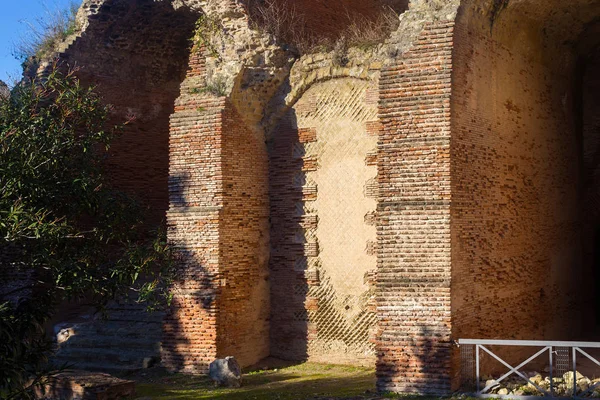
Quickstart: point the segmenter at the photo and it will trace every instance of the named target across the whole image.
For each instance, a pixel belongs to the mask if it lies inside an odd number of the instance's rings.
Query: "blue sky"
[[[14,44],[18,42],[19,38],[26,34],[28,29],[27,22],[31,23],[35,23],[37,18],[43,17],[47,12],[47,10],[52,10],[58,7],[67,9],[72,0],[0,0],[1,9],[0,14],[0,79],[11,84],[14,78],[19,78],[21,71],[20,62],[12,55]]]

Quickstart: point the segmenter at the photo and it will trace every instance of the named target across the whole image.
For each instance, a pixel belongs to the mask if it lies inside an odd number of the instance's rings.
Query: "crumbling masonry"
[[[598,255],[593,253],[600,223],[599,138],[600,1],[594,0],[413,0],[403,6],[398,30],[377,47],[348,49],[342,63],[335,52],[307,54],[297,59],[275,38],[250,25],[244,0],[86,0],[79,14],[82,30],[56,54],[65,63],[78,67],[82,81],[96,86],[108,103],[114,104],[114,120],[136,116],[111,152],[110,169],[114,183],[144,198],[152,206],[151,224],[166,220],[170,242],[175,246],[180,278],[173,289],[174,303],[163,324],[162,365],[174,370],[203,374],[214,357],[233,355],[246,367],[270,355],[293,360],[376,365],[380,390],[446,394],[458,384],[459,360],[453,341],[461,337],[539,339],[572,339],[581,337],[594,322]],[[338,6],[365,13],[382,5],[376,0],[319,2],[306,0],[297,3],[310,20],[329,21],[328,29],[335,31]],[[193,40],[196,21],[202,18],[217,27]]]

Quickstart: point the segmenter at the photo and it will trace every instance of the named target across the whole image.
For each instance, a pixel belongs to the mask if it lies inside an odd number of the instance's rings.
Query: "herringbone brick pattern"
[[[365,276],[375,269],[376,263],[375,255],[371,248],[375,240],[375,227],[369,221],[376,207],[372,182],[376,182],[376,167],[371,160],[376,147],[377,137],[368,133],[368,125],[377,119],[376,102],[367,101],[367,91],[376,85],[372,82],[347,78],[334,80],[315,85],[307,91],[284,120],[276,134],[271,152],[272,208],[273,225],[272,238],[281,238],[272,259],[273,347],[283,356],[289,354],[290,348],[302,346],[302,341],[284,341],[283,335],[303,338],[305,348],[292,351],[313,360],[373,364],[375,352],[370,337],[376,318],[372,305],[373,289],[365,282]]]

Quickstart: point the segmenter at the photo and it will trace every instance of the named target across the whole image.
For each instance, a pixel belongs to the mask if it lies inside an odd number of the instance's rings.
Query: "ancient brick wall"
[[[377,90],[372,81],[352,78],[340,78],[312,85],[289,110],[275,130],[270,144],[272,240],[271,271],[272,303],[271,354],[282,358],[337,363],[373,365],[375,355],[372,337],[375,320],[372,279],[376,265],[374,215],[377,191],[375,162],[377,109]]]
[[[458,370],[456,351],[452,358],[451,340],[462,337],[541,338],[567,339],[578,332],[576,307],[583,301],[576,291],[593,244],[582,245],[581,209],[595,202],[595,78],[589,74],[582,95],[583,115],[577,115],[575,55],[564,46],[560,30],[572,25],[560,12],[582,21],[589,11],[550,10],[541,4],[537,13],[528,13],[530,1],[512,2],[505,10],[492,1],[465,0],[455,30],[453,21],[458,1],[414,0],[385,46],[370,50],[350,49],[343,64],[334,53],[308,55],[295,61],[270,38],[250,30],[240,2],[191,0],[177,10],[168,2],[90,0],[89,23],[84,33],[59,55],[66,62],[83,66],[78,73],[85,84],[97,84],[99,92],[114,106],[113,121],[134,117],[111,151],[110,169],[113,182],[150,203],[154,226],[167,215],[170,242],[175,246],[179,272],[172,307],[164,325],[163,362],[169,369],[203,373],[216,356],[235,355],[246,366],[269,354],[289,359],[372,365],[376,361],[379,390],[446,394]],[[204,5],[217,19],[226,14],[222,31],[209,41],[213,52],[187,51],[197,13]],[[301,1],[299,7],[310,11],[313,26],[336,15],[332,5]],[[372,13],[374,3],[348,2],[356,12]]]
[[[181,86],[181,95],[175,106],[175,113],[171,116],[169,144],[170,167],[169,178],[170,206],[167,216],[169,239],[175,248],[178,265],[178,283],[173,289],[173,303],[164,325],[162,362],[168,369],[192,372],[205,372],[208,364],[216,357],[217,351],[216,343],[218,306],[216,300],[219,289],[219,225],[223,198],[221,154],[222,140],[221,134],[222,116],[221,112],[225,105],[225,99],[206,96],[198,91],[205,85],[205,67],[203,53],[195,50],[190,57],[190,65],[186,79]]]
[[[450,222],[450,87],[452,62],[453,22],[428,23],[409,51],[383,69],[380,82],[380,96],[379,115],[381,125],[378,143],[378,169],[379,195],[377,211],[377,316],[378,320],[377,351],[378,389],[402,392],[448,393],[450,385]]]
[[[557,39],[549,34],[561,24],[554,20],[552,28],[545,29],[550,19],[538,18],[545,10],[542,4],[536,9],[539,14],[530,14],[516,4],[514,9],[509,7],[495,18],[474,11],[466,5],[458,19],[455,38],[452,103],[452,323],[454,338],[550,339],[565,340],[581,338],[583,312],[582,227],[581,135],[577,131],[577,80],[573,49],[563,45],[564,33]],[[523,350],[505,354],[508,361],[514,361],[530,352]],[[499,366],[494,360],[483,359],[483,365]],[[561,10],[552,10],[553,16],[559,15]]]
[[[234,355],[241,365],[246,366],[255,363],[269,355],[269,334],[270,302],[268,261],[269,257],[269,226],[268,163],[267,149],[262,131],[249,129],[240,114],[231,103],[227,102],[223,111],[222,134],[222,162],[224,196],[223,201],[223,208],[220,218],[219,241],[221,291],[220,295],[217,337],[217,356],[222,357]]]
[[[148,225],[155,227],[164,221],[168,203],[167,179],[168,175],[168,146],[169,116],[173,111],[173,104],[179,93],[179,86],[185,74],[189,41],[197,15],[185,10],[174,10],[172,6],[164,2],[148,2],[114,1],[109,4],[95,5],[85,33],[75,40],[60,56],[62,62],[72,68],[79,68],[77,74],[84,85],[93,85],[106,103],[112,105],[110,124],[115,125],[131,121],[113,142],[106,167],[110,183],[139,199],[144,206],[149,206]]]
[[[541,27],[532,20],[516,39],[514,31],[503,33],[498,25],[492,37],[489,27],[472,17],[468,23],[460,19],[455,38],[453,85],[452,187],[453,269],[453,333],[457,337],[520,339],[569,339],[578,333],[577,285],[581,277],[577,269],[581,267],[579,140],[575,131],[573,58],[568,50],[544,45]]]

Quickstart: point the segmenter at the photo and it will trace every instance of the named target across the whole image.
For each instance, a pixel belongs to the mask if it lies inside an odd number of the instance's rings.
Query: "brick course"
[[[376,342],[378,355],[377,366],[378,388],[382,390],[439,394],[448,392],[450,387],[450,277],[451,271],[450,248],[450,99],[452,62],[453,22],[440,22],[427,25],[410,51],[383,69],[380,81],[379,119],[381,126],[378,142],[378,172],[379,191],[377,213],[377,241],[378,245],[376,294],[377,300],[378,333]]]

